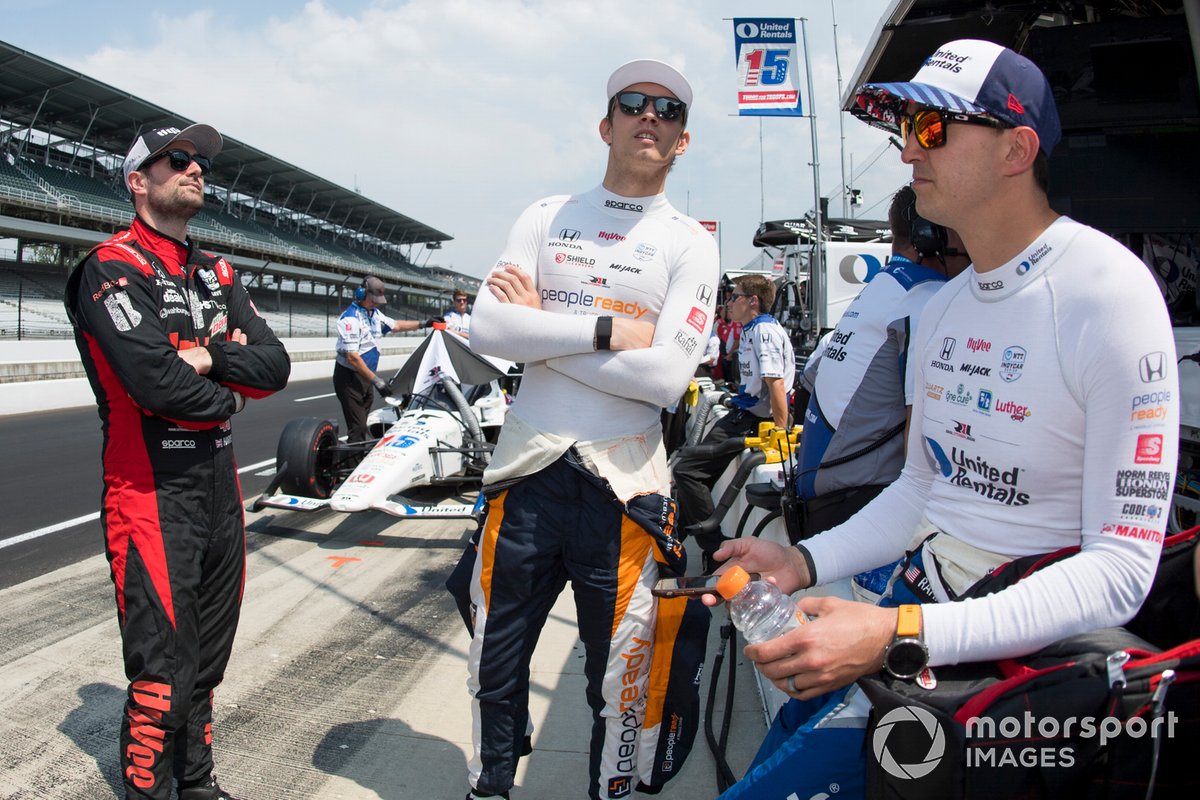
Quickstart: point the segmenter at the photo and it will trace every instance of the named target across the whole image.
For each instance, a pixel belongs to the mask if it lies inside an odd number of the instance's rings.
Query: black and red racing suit
[[[169,800],[173,775],[183,787],[205,780],[212,771],[212,690],[220,683],[231,652],[244,583],[245,541],[243,510],[232,445],[230,418],[244,398],[261,398],[286,386],[291,366],[286,350],[256,310],[227,262],[159,233],[139,218],[129,228],[93,249],[69,277],[65,301],[102,423],[104,483],[102,521],[116,595],[129,688],[120,738],[122,772],[128,797]],[[214,365],[206,375],[200,375],[177,352],[207,346]],[[248,337],[245,346],[229,339],[238,328]]]

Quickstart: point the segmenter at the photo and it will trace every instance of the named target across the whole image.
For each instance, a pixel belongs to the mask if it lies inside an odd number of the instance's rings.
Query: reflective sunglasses
[[[163,159],[167,159],[172,170],[179,172],[186,171],[191,163],[195,162],[200,169],[202,175],[207,175],[211,169],[211,159],[199,154],[194,155],[180,149],[172,149],[159,154],[143,163],[139,169],[145,169],[155,162]]]
[[[964,114],[937,109],[921,109],[912,114],[899,114],[899,125],[901,141],[907,142],[909,133],[914,134],[917,142],[924,149],[929,150],[944,146],[947,141],[946,127],[950,122],[980,125],[1000,129],[1012,127],[1002,121],[986,116]]]
[[[687,106],[683,101],[673,98],[648,95],[640,92],[628,91],[619,93],[616,97],[617,105],[625,115],[636,116],[642,114],[648,103],[653,105],[655,113],[662,121],[676,121],[684,115]]]

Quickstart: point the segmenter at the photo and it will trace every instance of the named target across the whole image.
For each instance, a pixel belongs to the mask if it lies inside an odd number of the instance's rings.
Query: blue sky
[[[1,39],[202,122],[456,237],[435,255],[437,263],[477,276],[489,269],[519,211],[542,196],[588,190],[602,178],[606,154],[595,128],[604,111],[604,86],[611,69],[634,57],[657,57],[679,66],[697,90],[689,125],[693,143],[668,180],[667,195],[677,207],[698,218],[720,220],[723,267],[737,269],[758,254],[749,242],[760,220],[800,216],[813,205],[809,120],[735,117],[731,16],[806,16],[812,65],[823,195],[831,197],[831,214],[841,215],[841,152],[856,173],[880,156],[853,184],[864,191],[866,216],[883,217],[887,198],[909,175],[883,134],[845,116],[845,148],[841,148],[830,0],[734,2],[711,0],[486,0],[287,0],[202,3],[188,6],[146,2],[64,2],[0,0]],[[836,0],[837,36],[842,78],[847,87],[888,0]]]

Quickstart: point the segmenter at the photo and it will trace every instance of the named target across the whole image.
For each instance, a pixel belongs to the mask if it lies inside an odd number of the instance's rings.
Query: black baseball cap
[[[133,141],[123,164],[123,174],[127,185],[130,173],[137,170],[150,159],[166,150],[173,144],[180,141],[190,142],[196,149],[198,153],[213,161],[223,147],[222,136],[212,127],[205,124],[194,124],[181,129],[174,127],[161,127],[139,134]]]

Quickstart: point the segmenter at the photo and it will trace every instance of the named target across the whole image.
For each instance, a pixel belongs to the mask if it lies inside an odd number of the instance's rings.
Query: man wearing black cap
[[[902,137],[921,216],[958,231],[974,262],[927,303],[910,352],[918,367],[905,465],[900,477],[854,518],[790,549],[756,539],[727,543],[717,555],[774,578],[787,592],[843,578],[912,553],[881,606],[806,596],[799,606],[816,620],[770,642],[749,646],[745,653],[779,688],[804,701],[827,697],[839,731],[865,716],[865,703],[839,688],[883,668],[896,679],[934,683],[937,666],[1023,656],[1068,636],[1124,624],[1137,612],[1151,584],[1161,549],[1178,449],[1178,388],[1174,342],[1163,297],[1142,261],[1109,237],[1054,212],[1046,195],[1047,159],[1061,135],[1050,85],[1032,61],[986,40],[959,40],[944,45],[928,58],[912,82],[866,85],[859,90],[855,114]],[[844,792],[861,747],[843,742],[836,753],[811,742],[799,746],[822,768],[792,772],[789,788],[802,797],[837,778]],[[973,596],[972,584],[1008,562],[1070,548],[1079,551],[986,596]],[[770,794],[770,765],[763,763],[729,797]]]
[[[580,195],[550,197],[532,204],[520,217],[475,303],[471,335],[475,351],[526,363],[520,392],[509,410],[484,480],[488,505],[472,582],[475,625],[469,665],[477,747],[469,764],[470,797],[508,795],[528,717],[528,665],[542,625],[561,590],[570,580],[576,600],[593,723],[587,794],[593,798],[630,797],[638,780],[655,781],[654,730],[645,726],[657,607],[651,593],[661,560],[679,569],[682,549],[676,536],[659,412],[679,398],[703,354],[712,317],[719,261],[714,239],[697,222],[673,209],[664,193],[667,171],[690,144],[686,123],[692,99],[691,85],[676,69],[658,60],[637,60],[618,68],[607,81],[607,114],[598,124],[609,153],[603,184]]]
[[[385,286],[379,278],[370,275],[355,292],[355,299],[339,318],[337,328],[336,359],[333,382],[347,425],[347,442],[361,442],[368,438],[367,418],[373,404],[373,389],[378,391],[383,398],[393,394],[388,382],[377,375],[380,356],[377,340],[391,332],[409,332],[433,326],[435,320],[392,320],[379,309],[386,304]]]
[[[188,221],[203,207],[205,177],[223,142],[212,127],[198,124],[183,128],[159,128],[136,136],[122,167],[136,215],[131,227],[93,249],[69,277],[65,303],[103,424],[104,489],[102,519],[118,607],[126,673],[130,682],[120,736],[120,757],[127,798],[169,799],[177,782],[180,800],[235,800],[218,786],[212,771],[213,689],[220,683],[232,649],[244,583],[245,537],[240,491],[234,462],[230,418],[251,398],[261,398],[285,386],[291,369],[287,353],[253,305],[227,261],[198,250],[187,236]]]

